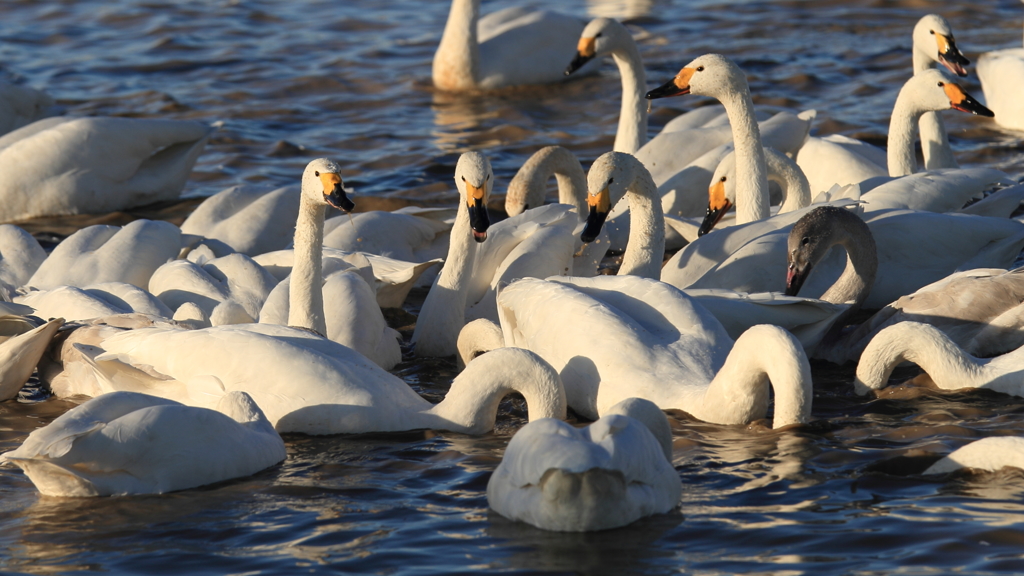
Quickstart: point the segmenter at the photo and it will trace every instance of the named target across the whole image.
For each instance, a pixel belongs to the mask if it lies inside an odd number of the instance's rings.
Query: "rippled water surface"
[[[845,574],[1024,573],[1024,473],[1016,471],[926,479],[918,474],[937,457],[978,437],[1024,433],[1024,400],[975,391],[951,393],[902,385],[868,401],[852,395],[852,371],[815,365],[814,424],[786,431],[708,425],[674,412],[675,464],[685,486],[680,509],[618,530],[589,534],[551,534],[503,519],[488,510],[484,489],[509,437],[525,421],[522,405],[506,400],[496,433],[481,437],[429,432],[348,437],[287,437],[288,460],[251,478],[163,496],[74,500],[40,497],[22,472],[0,467],[0,571],[32,573],[92,571],[123,573],[453,573],[491,570],[559,573]],[[620,91],[615,68],[607,63],[600,74],[553,87],[464,96],[436,93],[429,82],[430,62],[448,12],[448,1],[389,0],[170,2],[4,0],[0,5],[0,66],[5,77],[49,90],[68,114],[176,118],[220,122],[184,193],[203,197],[239,183],[293,184],[310,158],[330,155],[346,167],[345,179],[360,195],[436,203],[453,201],[451,178],[459,152],[484,149],[495,166],[498,191],[535,148],[555,143],[571,148],[588,164],[612,145]],[[910,69],[910,31],[919,16],[932,10],[947,16],[967,57],[1020,43],[1024,8],[1015,0],[982,2],[872,1],[563,1],[557,7],[585,19],[597,14],[631,15],[653,88],[697,55],[714,50],[732,56],[748,73],[756,103],[818,109],[817,133],[839,132],[883,144],[893,100]],[[1021,134],[1001,131],[988,120],[950,112],[944,115],[962,166],[992,165],[1022,176]],[[0,451],[12,449],[32,430],[64,412],[71,404],[25,392],[21,400],[0,404]],[[450,365],[405,363],[398,373],[433,401],[443,395],[456,370]],[[680,111],[705,103],[695,96],[656,102],[651,133]],[[484,12],[516,4],[543,5],[529,0],[484,1]],[[967,89],[981,95],[973,76]]]

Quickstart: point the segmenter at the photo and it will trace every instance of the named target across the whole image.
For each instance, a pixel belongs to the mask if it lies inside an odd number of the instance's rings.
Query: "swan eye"
[[[596,38],[602,37],[603,33],[601,32],[600,32],[596,34],[595,37]]]
[[[702,66],[698,66],[696,69],[696,71],[700,72],[704,70],[704,67]]]
[[[944,83],[940,81],[940,82],[937,83],[938,88],[939,87],[943,87],[944,85]]]
[[[491,175],[489,174],[487,174],[485,178],[485,182],[489,181]]]
[[[929,32],[932,36],[933,35],[935,34],[934,30],[930,30]]]
[[[801,241],[801,245],[808,245],[810,241],[810,238],[808,237],[803,237]]]
[[[724,182],[723,183],[727,181],[727,177],[726,176],[722,176],[720,180],[720,182]]]
[[[608,183],[609,184],[613,183],[614,182],[614,178],[612,177],[613,178],[609,178]]]
[[[464,176],[461,177],[461,178],[463,182],[466,182],[466,180]]]
[[[317,177],[321,176],[320,175],[319,171],[315,171],[315,176]]]

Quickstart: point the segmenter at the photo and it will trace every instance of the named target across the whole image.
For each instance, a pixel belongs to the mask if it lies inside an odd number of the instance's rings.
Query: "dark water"
[[[872,400],[852,395],[852,371],[815,366],[815,423],[792,430],[707,425],[674,413],[675,463],[685,486],[679,510],[623,529],[593,534],[547,534],[488,512],[485,486],[511,434],[523,423],[523,406],[507,400],[496,434],[478,437],[433,432],[349,437],[287,437],[289,456],[283,464],[247,479],[158,497],[78,499],[41,498],[20,471],[0,468],[0,571],[18,573],[112,572],[119,573],[470,573],[488,570],[567,573],[848,574],[1024,573],[1024,473],[1017,471],[935,478],[918,475],[937,457],[981,436],[1024,433],[1024,401],[991,393],[945,392],[902,386]],[[499,177],[498,190],[535,148],[554,143],[570,147],[587,164],[612,146],[620,89],[611,64],[600,75],[553,87],[465,97],[435,93],[429,84],[430,61],[447,15],[448,2],[403,0],[129,2],[102,0],[54,2],[0,0],[0,64],[5,75],[48,90],[69,113],[192,119],[222,123],[196,167],[185,193],[202,197],[239,183],[292,184],[310,158],[330,155],[346,167],[346,181],[361,194],[450,202],[453,165],[462,150],[485,149]],[[983,50],[1020,45],[1024,7],[1015,0],[951,3],[916,1],[702,1],[592,2],[565,0],[557,8],[581,16],[631,8],[652,86],[667,79],[693,57],[712,50],[730,55],[748,72],[757,103],[819,109],[818,134],[840,132],[881,143],[896,92],[910,70],[909,32],[919,16],[934,10],[949,18],[960,46],[973,61]],[[990,165],[1024,175],[1020,134],[1002,132],[987,120],[949,112],[944,116],[962,165]],[[69,403],[32,396],[0,405],[0,451],[14,448],[32,430],[67,410]],[[432,400],[442,396],[455,369],[444,365],[406,364],[399,374]],[[651,134],[677,112],[702,103],[695,96],[656,103]],[[484,12],[525,1],[484,1]],[[981,95],[972,77],[967,89]]]

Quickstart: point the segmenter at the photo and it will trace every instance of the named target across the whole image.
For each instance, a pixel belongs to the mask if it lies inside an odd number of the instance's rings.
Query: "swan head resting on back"
[[[306,201],[311,201],[312,205],[326,204],[348,213],[356,206],[347,195],[349,191],[344,189],[341,175],[341,167],[335,162],[325,158],[320,158],[310,162],[304,170],[302,178],[301,193]]]
[[[725,56],[718,54],[706,54],[697,58],[682,68],[676,76],[661,86],[647,92],[645,97],[650,100],[680,95],[691,94],[713,97],[720,100],[724,94],[745,92],[749,90],[745,75],[739,67]]]
[[[469,213],[470,224],[474,239],[478,242],[486,241],[489,224],[489,218],[487,212],[487,203],[493,184],[492,170],[488,158],[479,152],[466,152],[460,158],[456,167],[456,185],[462,198],[466,203]]]
[[[628,31],[619,21],[610,18],[598,17],[587,24],[582,33],[577,48],[577,53],[564,72],[567,77],[595,58],[610,54],[618,45],[628,45],[633,40]]]
[[[941,64],[954,74],[964,78],[967,74],[965,67],[971,63],[960,51],[956,45],[951,28],[946,19],[941,16],[929,13],[920,19],[913,30],[913,48],[915,56],[915,63],[919,60],[924,62],[935,61]]]

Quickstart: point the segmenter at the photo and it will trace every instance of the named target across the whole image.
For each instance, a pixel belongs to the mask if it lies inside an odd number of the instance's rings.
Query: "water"
[[[318,438],[288,436],[288,460],[253,477],[164,496],[75,500],[40,497],[20,471],[0,468],[0,571],[16,573],[76,572],[237,574],[549,572],[553,573],[854,574],[1014,573],[1024,571],[1024,473],[1017,471],[933,478],[918,475],[937,457],[982,436],[1024,433],[1024,400],[980,392],[947,393],[901,385],[872,400],[852,395],[852,370],[815,365],[814,424],[791,430],[708,425],[674,412],[675,464],[685,486],[680,509],[618,530],[592,534],[549,534],[499,517],[487,508],[484,488],[509,438],[525,420],[522,403],[506,400],[496,433],[480,437],[434,432]],[[47,89],[68,113],[192,119],[222,123],[197,165],[184,193],[201,197],[240,183],[276,186],[295,183],[305,163],[317,156],[335,157],[345,168],[345,181],[363,196],[434,203],[453,202],[452,172],[459,152],[484,149],[495,167],[498,192],[530,153],[544,144],[565,144],[588,164],[612,144],[621,89],[611,63],[598,75],[554,87],[472,96],[438,95],[429,84],[430,61],[449,9],[446,1],[170,2],[5,0],[0,6],[0,62],[5,76]],[[731,56],[747,71],[756,103],[819,109],[818,134],[838,132],[882,143],[893,100],[910,67],[909,32],[919,16],[939,10],[951,21],[959,46],[973,62],[986,50],[1019,45],[1024,11],[1016,0],[958,4],[911,1],[563,1],[557,8],[582,16],[631,9],[652,88],[695,56],[714,50]],[[1020,134],[1003,132],[987,120],[951,112],[943,115],[962,166],[998,166],[1017,178],[1024,174]],[[22,400],[0,404],[0,450],[13,449],[32,431],[72,405],[28,390]],[[433,401],[443,395],[456,370],[445,363],[405,363],[398,373]],[[706,102],[693,96],[655,102],[651,134],[678,112]],[[485,12],[528,0],[484,1]],[[968,91],[981,96],[974,77],[966,79]]]

